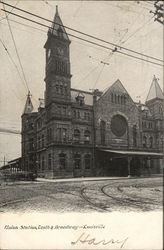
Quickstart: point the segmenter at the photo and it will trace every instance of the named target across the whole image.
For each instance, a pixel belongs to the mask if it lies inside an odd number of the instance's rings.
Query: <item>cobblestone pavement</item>
[[[162,190],[163,182],[162,177],[157,177],[155,178],[120,179],[116,180],[83,181],[79,182],[30,182],[0,186],[0,212],[55,212],[59,213],[64,212],[106,212],[119,211],[123,212],[134,211],[145,211],[162,210],[163,188]]]

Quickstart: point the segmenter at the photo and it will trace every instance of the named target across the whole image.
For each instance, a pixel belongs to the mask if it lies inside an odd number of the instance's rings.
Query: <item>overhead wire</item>
[[[28,91],[29,91],[28,83],[27,82],[23,67],[21,61],[18,51],[15,40],[12,30],[10,24],[8,17],[6,13],[6,10],[5,13],[6,17],[10,32],[13,42],[16,54],[21,68],[25,84]],[[5,4],[3,3],[4,11],[5,9]],[[12,13],[10,12],[10,14],[14,14]],[[15,8],[17,7],[12,6]]]
[[[116,48],[115,47],[116,52],[120,54],[125,55],[129,57],[135,58],[135,59],[143,61],[156,65],[164,67],[163,66],[163,65],[156,62],[155,62],[142,58],[126,53],[122,51],[120,51]],[[64,32],[62,33],[66,33],[68,35],[78,39],[92,44],[103,48],[109,50],[113,51],[113,49],[104,45],[99,44],[95,42],[85,39],[81,37],[79,37],[69,33]],[[11,14],[21,18],[37,24],[48,28],[50,29],[54,29],[53,28],[49,26],[33,20],[22,16],[14,13],[11,13]],[[164,62],[162,60],[155,58],[156,60]],[[8,12],[9,11],[1,9],[4,11],[8,13]]]
[[[10,53],[4,43],[0,37],[0,41],[6,52],[12,63],[16,69],[17,72],[20,78],[20,79],[22,83],[22,78],[18,68]],[[20,97],[16,94],[16,93],[12,88],[12,91],[16,97],[17,98],[21,101],[22,101]]]
[[[149,20],[140,27],[132,34],[125,40],[122,42],[125,43],[131,38],[139,31],[151,21],[154,17],[153,15]],[[162,61],[162,60],[161,59],[161,61]]]
[[[82,35],[84,35],[97,40],[114,46],[116,47],[120,47],[120,48],[136,54],[144,56],[148,58],[149,56],[149,58],[163,62],[163,60],[147,55],[141,53],[133,50],[131,49],[126,48],[122,46],[118,46],[117,44],[109,42],[99,38],[85,33],[75,29],[71,28],[67,26],[63,25],[60,24],[60,27],[61,26],[65,28],[78,33]],[[17,10],[33,16],[41,19],[45,21],[49,22],[53,24],[57,24],[59,25],[59,24],[48,19],[32,13],[16,7],[13,7]],[[11,7],[13,5],[7,4],[6,3],[4,4]],[[16,16],[23,17],[21,16],[17,14],[18,15],[15,14]],[[3,8],[2,10],[4,11]]]
[[[101,69],[99,73],[93,86],[92,89],[94,89],[98,81],[99,80],[105,66],[105,64],[103,64]]]
[[[12,12],[14,10],[14,6],[15,7],[18,5],[19,1],[20,0],[18,0],[15,5],[14,5],[10,11]],[[0,19],[0,21],[1,21],[7,18],[5,17],[7,16],[3,17]],[[7,15],[9,17],[10,14]]]

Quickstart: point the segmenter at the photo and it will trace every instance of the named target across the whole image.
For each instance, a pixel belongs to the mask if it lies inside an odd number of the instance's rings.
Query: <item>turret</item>
[[[26,103],[24,109],[23,114],[28,114],[32,113],[33,109],[33,104],[32,104],[30,91],[29,91],[27,96]]]

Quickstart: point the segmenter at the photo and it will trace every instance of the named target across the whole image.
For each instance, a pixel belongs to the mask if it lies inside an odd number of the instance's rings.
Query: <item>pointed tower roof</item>
[[[70,41],[65,29],[62,22],[58,12],[58,6],[56,6],[56,12],[51,28],[49,28],[49,34],[54,34],[52,35],[58,36],[62,35],[64,39]]]
[[[25,105],[23,114],[27,114],[32,113],[33,109],[34,109],[33,106],[31,99],[31,95],[29,90],[26,101],[26,104]]]
[[[146,101],[147,102],[153,99],[157,98],[162,99],[164,98],[163,93],[159,85],[158,80],[155,76],[156,75],[154,75],[152,83],[147,96]]]

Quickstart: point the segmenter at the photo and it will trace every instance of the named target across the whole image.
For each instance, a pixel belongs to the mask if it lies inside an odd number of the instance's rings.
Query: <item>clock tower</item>
[[[71,85],[70,78],[71,80],[70,67],[70,63],[69,46],[71,42],[70,41],[59,15],[58,11],[58,7],[56,5],[56,13],[51,27],[49,28],[47,41],[44,47],[46,50],[46,62],[45,79],[46,85],[45,102],[46,108],[51,107],[52,103],[59,102],[70,102],[71,98],[70,89]]]

